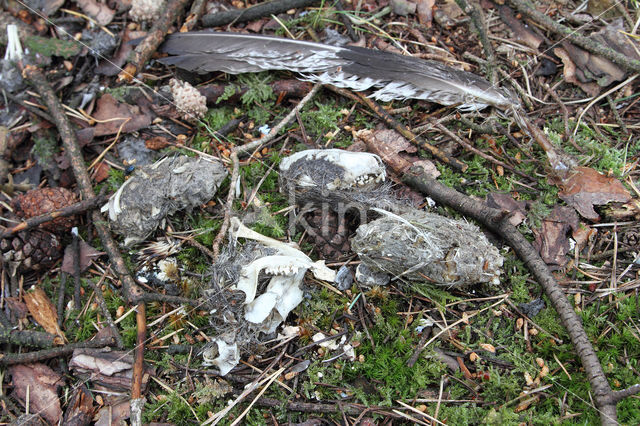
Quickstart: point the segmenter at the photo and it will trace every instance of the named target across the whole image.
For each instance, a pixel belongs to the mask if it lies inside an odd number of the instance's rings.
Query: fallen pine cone
[[[66,207],[79,201],[76,194],[69,190],[61,187],[51,188],[38,188],[17,196],[13,199],[12,204],[15,214],[24,219],[28,219],[37,216]],[[64,233],[73,227],[75,223],[75,217],[59,217],[49,222],[42,224],[40,228],[56,233]]]
[[[63,253],[63,248],[59,238],[53,233],[43,230],[35,229],[21,232],[10,238],[0,240],[0,248],[5,262],[13,263],[13,266],[22,271],[41,271],[49,268],[55,264],[57,260],[61,258]]]

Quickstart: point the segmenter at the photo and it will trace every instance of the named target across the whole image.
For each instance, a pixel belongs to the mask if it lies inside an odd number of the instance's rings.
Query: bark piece
[[[100,349],[83,348],[74,350],[72,358],[68,367],[84,380],[90,380],[93,384],[102,386],[113,391],[121,392],[128,391],[131,386],[131,382],[133,371],[133,357],[126,352],[122,351],[112,351],[108,348]],[[155,374],[155,369],[146,365],[143,377],[143,388],[147,385],[150,375]]]
[[[57,392],[57,388],[63,384],[63,378],[49,367],[40,363],[33,364],[22,364],[9,367],[9,372],[12,377],[12,381],[14,386],[14,397],[25,404],[29,392],[29,409],[30,413],[38,414],[44,418],[50,424],[57,424],[62,416],[62,412]]]

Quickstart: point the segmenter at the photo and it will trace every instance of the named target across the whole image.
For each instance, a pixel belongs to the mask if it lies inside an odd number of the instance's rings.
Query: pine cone
[[[133,20],[138,22],[143,21],[151,21],[159,18],[161,15],[165,7],[165,2],[162,0],[133,0],[131,3],[131,8],[129,11],[129,15]]]
[[[187,82],[172,79],[169,83],[174,100],[175,106],[182,115],[183,119],[190,122],[194,122],[205,115],[208,110],[206,104],[206,97],[201,94],[197,89]]]
[[[13,199],[12,204],[15,213],[22,218],[26,219],[66,207],[77,202],[77,196],[71,191],[65,188],[59,187],[54,188],[38,188],[18,196]],[[55,233],[68,231],[75,223],[75,217],[59,217],[40,226],[41,228]]]
[[[63,251],[62,245],[58,237],[54,233],[36,229],[22,232],[10,238],[0,240],[0,247],[4,260],[8,262],[15,262],[19,263],[18,268],[23,271],[29,270],[36,271],[47,269],[54,265],[58,259],[62,257]]]

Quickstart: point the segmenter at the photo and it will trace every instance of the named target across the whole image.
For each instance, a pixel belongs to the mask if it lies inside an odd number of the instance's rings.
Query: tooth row
[[[297,273],[299,269],[299,267],[292,265],[279,265],[276,266],[265,268],[265,273],[272,275],[281,275],[288,276],[293,275]]]

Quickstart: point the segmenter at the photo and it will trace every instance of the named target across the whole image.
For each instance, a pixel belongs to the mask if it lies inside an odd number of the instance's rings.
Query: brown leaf
[[[625,56],[631,60],[640,60],[640,43],[637,38],[626,33],[622,19],[615,20],[599,31],[590,35],[590,39],[604,46]],[[600,86],[605,87],[616,81],[622,81],[627,74],[626,71],[610,61],[600,56],[592,54],[576,48],[576,57],[572,56],[572,58],[578,67],[583,69],[586,76],[597,82]],[[571,50],[568,54],[573,55],[575,51]]]
[[[405,0],[390,0],[390,5],[392,9],[393,13],[394,13],[400,16],[407,16],[416,12],[416,4],[412,2]]]
[[[109,426],[113,425],[126,424],[125,420],[129,418],[130,414],[130,400],[123,400],[101,408],[97,415],[95,426]]]
[[[36,322],[39,324],[48,332],[55,335],[60,336],[66,341],[65,337],[57,322],[57,312],[55,307],[46,294],[40,287],[34,286],[32,290],[28,292],[24,295],[24,300],[30,313]]]
[[[488,194],[486,202],[489,207],[510,212],[509,222],[514,226],[517,226],[525,220],[527,212],[527,203],[524,201],[516,201],[510,194],[493,192]]]
[[[569,251],[569,242],[567,238],[567,233],[570,229],[574,230],[578,228],[579,222],[578,217],[573,208],[565,206],[556,206],[550,214],[543,221],[540,229],[532,229],[535,236],[534,247],[537,249],[545,263],[551,266],[562,267],[569,261],[565,254]]]
[[[432,23],[433,15],[433,8],[435,4],[435,0],[416,0],[417,6],[416,11],[420,24],[430,27]]]
[[[51,424],[58,424],[62,414],[61,407],[57,392],[57,388],[63,384],[63,378],[46,365],[39,363],[33,364],[23,364],[10,366],[9,370],[14,388],[13,396],[25,404],[29,394],[29,410],[31,413],[38,414]]]
[[[169,140],[165,137],[161,136],[156,136],[149,139],[145,140],[145,147],[151,150],[159,150],[164,148],[170,145],[170,144]]]
[[[73,371],[75,375],[83,379],[89,379],[94,386],[102,386],[117,392],[126,391],[130,388],[134,357],[126,352],[101,349],[82,348],[74,350],[72,358],[69,364],[69,368]],[[143,390],[145,390],[151,375],[155,375],[155,369],[145,364],[142,382]]]
[[[402,173],[412,166],[412,163],[407,156],[401,154],[403,151],[412,154],[417,152],[417,148],[396,131],[387,129],[383,130],[362,130],[355,133],[355,138],[364,141],[370,151],[375,153],[380,156],[385,164],[389,165],[390,168],[398,173]]]
[[[601,87],[605,87],[615,81],[621,81],[625,75],[625,71],[609,60],[593,54],[574,45],[564,40],[562,47],[567,53],[575,65],[577,78],[583,83],[595,82]]]
[[[565,49],[561,48],[555,48],[553,51],[562,61],[564,65],[563,70],[563,75],[566,82],[574,84],[578,86],[587,94],[591,96],[596,96],[600,92],[600,88],[596,83],[592,82],[586,83],[579,80],[577,76],[577,70],[576,66]]]
[[[29,2],[30,7],[36,9],[40,12],[46,16],[50,16],[56,12],[64,3],[64,0],[39,0]]]
[[[115,11],[111,10],[106,4],[98,2],[94,0],[76,0],[76,2],[81,9],[89,16],[95,19],[98,24],[102,26],[108,25],[112,20],[115,14]]]
[[[27,317],[28,311],[26,304],[20,301],[15,297],[8,298],[4,298],[8,312],[9,319],[13,325]]]
[[[507,28],[513,32],[515,40],[524,44],[536,50],[544,40],[543,37],[536,33],[515,17],[511,8],[504,5],[497,6],[501,18],[504,23],[507,24]]]
[[[457,19],[465,14],[463,10],[459,7],[455,0],[445,0],[443,4],[438,4],[438,10],[443,12],[443,13],[448,19],[450,21],[454,24]]]
[[[116,134],[122,125],[122,132],[126,133],[135,131],[150,125],[152,120],[151,116],[148,110],[135,105],[131,105],[119,102],[109,94],[104,94],[97,102],[97,107],[93,117],[100,122],[94,126],[94,136],[99,136]]]
[[[602,174],[591,168],[587,167],[576,167],[562,179],[554,178],[555,182],[561,190],[558,196],[569,205],[575,208],[581,216],[593,220],[598,220],[599,216],[595,211],[593,205],[603,205],[613,201],[625,203],[632,199],[631,195],[618,179]]]
[[[105,252],[99,252],[87,243],[81,240],[79,244],[80,253],[79,260],[80,273],[84,272],[91,264],[91,261],[95,258],[101,256]],[[75,275],[74,264],[74,258],[76,254],[73,249],[70,243],[65,249],[65,251],[61,270],[71,275]]]
[[[573,230],[572,235],[578,247],[578,251],[580,251],[585,247],[587,243],[593,240],[597,234],[597,229],[587,226],[581,223],[578,228]]]
[[[118,74],[126,62],[129,54],[133,49],[134,47],[129,41],[145,36],[147,32],[139,31],[132,31],[125,29],[121,37],[122,40],[120,46],[113,57],[107,60],[102,60],[96,69],[96,73],[111,76]]]
[[[532,397],[527,398],[523,400],[515,407],[514,412],[518,413],[527,409],[534,403],[538,401],[540,397],[539,397],[538,393]]]
[[[98,183],[105,181],[109,176],[110,167],[109,164],[104,161],[101,161],[101,162],[97,164],[94,170],[93,176],[92,176],[95,182]]]

